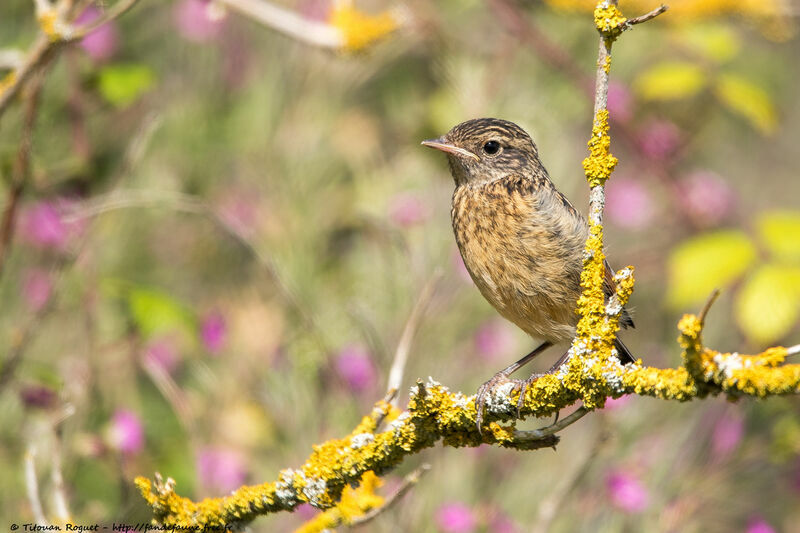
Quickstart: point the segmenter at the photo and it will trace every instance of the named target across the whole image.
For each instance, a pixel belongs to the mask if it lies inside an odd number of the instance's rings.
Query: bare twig
[[[662,4],[662,5],[648,13],[640,16],[631,18],[627,20],[626,25],[628,28],[634,25],[646,22],[665,12],[668,8],[667,6]]]
[[[698,316],[699,321],[701,325],[704,324],[705,319],[711,307],[716,300],[720,294],[720,289],[714,289],[710,295]]]
[[[397,346],[387,382],[387,391],[399,390],[401,386],[411,344],[425,310],[433,294],[435,286],[441,278],[441,273],[437,271],[424,286],[418,298],[406,323],[402,334]],[[398,400],[397,394],[391,402],[396,408]]]
[[[19,67],[11,72],[11,82],[0,95],[0,118],[14,99],[35,73],[46,67],[56,56],[64,45],[77,41],[100,25],[107,23],[128,11],[139,0],[121,0],[96,21],[84,27],[70,31],[68,35],[48,36],[42,31],[26,55],[25,59]],[[59,4],[59,11],[72,7],[72,1]]]
[[[49,524],[45,516],[39,495],[38,481],[36,472],[35,463],[36,449],[32,444],[27,450],[24,456],[24,466],[26,485],[27,496],[36,525],[45,526]]]
[[[2,274],[12,241],[18,208],[20,198],[29,180],[32,142],[38,110],[40,97],[45,73],[41,72],[32,79],[25,101],[24,117],[17,155],[15,161],[5,210],[0,223],[0,277]]]
[[[219,4],[229,7],[235,11],[290,37],[309,44],[325,48],[337,49],[343,47],[345,43],[344,34],[337,28],[325,23],[307,19],[293,11],[264,0],[216,0]]]
[[[431,467],[427,462],[404,477],[400,487],[391,495],[385,499],[383,505],[373,509],[362,515],[353,519],[350,523],[351,528],[361,526],[369,522],[389,508],[409,491]]]
[[[787,353],[787,356],[791,356],[800,353],[800,344],[793,346],[786,349]]]

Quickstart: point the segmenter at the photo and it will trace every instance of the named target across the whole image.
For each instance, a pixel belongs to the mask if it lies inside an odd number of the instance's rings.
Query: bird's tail
[[[618,357],[623,364],[635,363],[636,359],[631,353],[624,343],[618,338],[616,338],[614,344],[615,347],[618,353]]]

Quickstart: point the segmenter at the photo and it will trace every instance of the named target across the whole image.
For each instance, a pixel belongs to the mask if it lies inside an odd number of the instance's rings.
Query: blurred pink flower
[[[606,409],[609,411],[615,411],[619,410],[623,408],[630,403],[633,398],[632,395],[624,395],[618,398],[607,398],[604,407]]]
[[[208,351],[212,353],[217,353],[222,349],[227,337],[227,328],[225,319],[220,313],[215,312],[206,316],[202,321],[200,334],[203,344]]]
[[[463,280],[470,283],[474,283],[465,265],[462,257],[458,249],[454,249],[452,256],[452,264],[455,271],[458,276]]]
[[[331,0],[303,0],[299,3],[298,12],[308,19],[319,21],[327,21],[331,10]]]
[[[724,219],[732,210],[736,202],[736,196],[725,180],[715,173],[708,171],[699,171],[689,174],[679,181],[679,185],[683,193],[682,201],[685,203],[685,207],[695,215],[703,224],[712,225]]]
[[[488,360],[496,360],[508,355],[514,351],[516,344],[514,333],[511,325],[503,320],[497,319],[490,319],[479,326],[474,336],[474,343],[476,351],[483,357]]]
[[[345,383],[352,389],[357,392],[363,391],[373,386],[377,380],[377,372],[370,354],[365,348],[359,345],[348,345],[339,352],[336,357],[335,364],[336,372]]]
[[[677,126],[671,122],[657,120],[659,121],[651,121],[640,133],[639,143],[642,150],[646,155],[654,159],[666,159],[674,153],[678,146],[680,139],[680,132]]]
[[[765,520],[761,517],[752,517],[748,522],[746,533],[776,533],[776,530]]]
[[[179,34],[186,39],[195,42],[207,42],[217,39],[221,34],[224,22],[222,15],[216,12],[208,0],[181,0],[174,5],[173,12],[173,18]]]
[[[649,495],[647,489],[638,479],[629,473],[618,470],[607,475],[606,480],[606,485],[612,504],[619,509],[628,513],[637,513],[642,511],[648,506],[649,500]]]
[[[611,221],[621,227],[632,229],[641,229],[645,227],[652,221],[654,214],[654,206],[650,192],[639,180],[625,177],[619,177],[607,183],[606,192],[606,211]]]
[[[712,446],[712,452],[715,457],[724,458],[733,452],[738,446],[744,433],[744,425],[743,421],[740,417],[724,413],[716,422],[713,429],[711,444]]]
[[[446,533],[468,533],[476,530],[476,520],[470,508],[461,503],[455,502],[442,505],[436,512],[435,518],[436,524],[439,530]]]
[[[168,337],[162,337],[150,343],[146,349],[145,356],[145,360],[149,363],[162,369],[168,373],[172,373],[176,369],[179,362],[179,357],[173,340]]]
[[[196,465],[199,480],[204,487],[215,492],[226,493],[230,492],[244,484],[246,477],[245,464],[240,454],[233,450],[224,448],[205,448],[200,450]]]
[[[120,409],[115,412],[110,423],[109,434],[109,444],[114,448],[125,454],[136,454],[142,449],[144,442],[144,432],[142,424],[138,416],[130,410]]]
[[[83,38],[80,43],[81,48],[94,60],[100,62],[105,61],[111,58],[117,50],[119,41],[119,31],[114,21],[103,24]],[[88,6],[75,20],[76,25],[81,26],[89,24],[93,22],[101,16],[102,12],[94,6]]]
[[[521,530],[513,520],[505,514],[497,511],[491,519],[487,531],[493,533],[517,533]]]
[[[52,293],[52,282],[49,274],[45,271],[37,269],[27,270],[23,275],[22,294],[26,305],[34,312],[39,311],[49,300]]]
[[[228,189],[224,195],[219,199],[216,210],[224,223],[234,231],[246,237],[250,237],[254,234],[259,222],[259,196],[257,192],[244,189]]]
[[[417,195],[409,193],[403,193],[395,195],[391,200],[389,207],[389,217],[394,224],[405,228],[413,226],[421,223],[428,219],[430,215],[430,211],[420,198]]]
[[[628,122],[632,116],[632,99],[631,94],[627,87],[621,83],[613,81],[609,83],[608,91],[607,106],[610,113],[613,118],[622,122]]]
[[[69,237],[69,227],[62,219],[61,214],[54,202],[42,201],[24,208],[20,215],[20,234],[24,240],[34,245],[44,248],[53,247],[59,249],[65,247]]]
[[[306,521],[311,519],[317,515],[319,511],[309,503],[304,503],[294,508],[294,513],[296,513],[302,520]]]
[[[20,399],[26,407],[33,408],[49,409],[55,406],[58,399],[58,395],[54,389],[43,385],[26,385],[21,388],[20,393]]]

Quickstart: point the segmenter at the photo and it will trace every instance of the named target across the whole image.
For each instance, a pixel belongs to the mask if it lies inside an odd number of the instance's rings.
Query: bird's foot
[[[479,387],[476,396],[475,403],[477,412],[476,421],[478,432],[482,434],[482,428],[483,416],[487,403],[492,398],[494,389],[507,385],[511,385],[502,392],[505,394],[509,394],[515,391],[519,391],[519,399],[517,403],[516,416],[520,418],[521,409],[524,404],[525,394],[529,385],[545,374],[534,374],[526,380],[510,379],[506,371],[501,371],[496,374],[489,380]]]

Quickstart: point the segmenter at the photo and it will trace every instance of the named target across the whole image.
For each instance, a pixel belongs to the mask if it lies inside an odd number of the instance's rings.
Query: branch
[[[72,7],[71,2],[63,1],[43,13],[36,13],[40,23],[40,34],[30,49],[21,65],[7,74],[0,82],[0,118],[14,99],[37,71],[44,69],[58,54],[63,46],[81,39],[100,25],[110,22],[126,12],[135,5],[138,0],[120,0],[99,19],[83,27],[74,28],[61,19],[69,11],[66,7]]]

